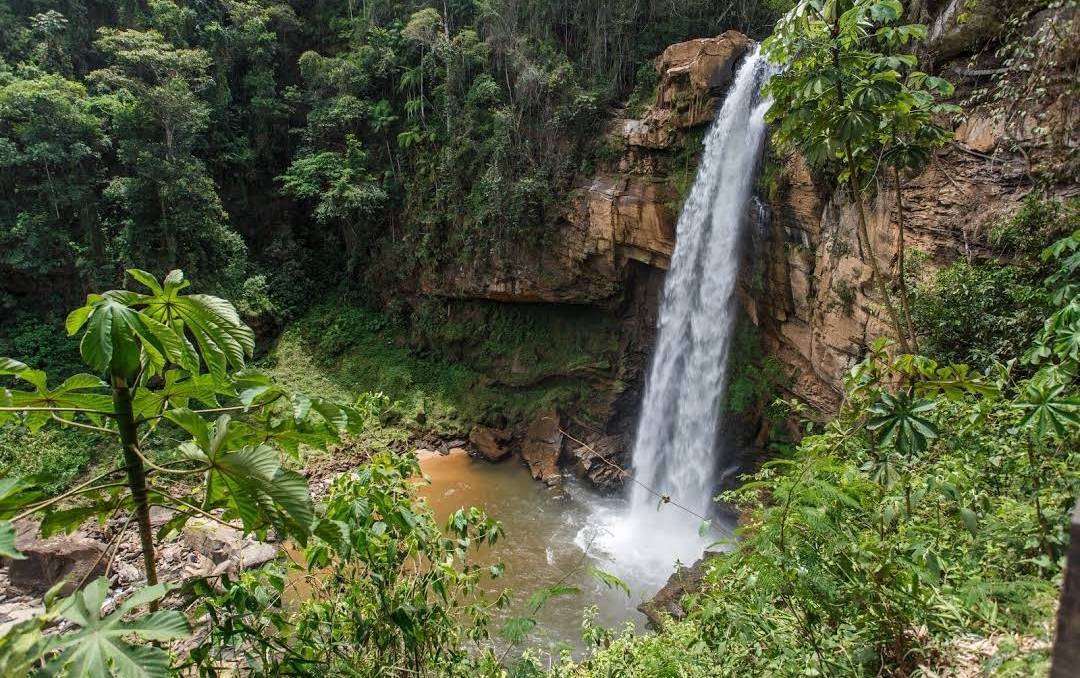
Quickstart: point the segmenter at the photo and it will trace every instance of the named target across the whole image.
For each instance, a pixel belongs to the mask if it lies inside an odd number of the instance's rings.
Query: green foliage
[[[744,413],[754,408],[762,408],[773,399],[777,390],[787,379],[783,366],[775,357],[763,355],[760,335],[756,327],[745,317],[740,317],[736,325],[729,350],[729,373],[724,402],[725,411],[733,413]]]
[[[104,436],[95,437],[69,429],[47,428],[34,433],[14,425],[0,427],[0,476],[40,476],[46,479],[41,486],[48,495],[56,494],[66,489],[94,462],[102,457],[106,440]]]
[[[912,305],[912,319],[923,341],[923,350],[949,360],[962,361],[979,368],[987,367],[994,361],[1005,362],[1020,355],[1042,323],[1047,307],[1046,294],[1038,283],[1036,273],[1023,267],[990,263],[971,265],[964,261],[959,261],[937,272],[932,280],[916,288]]]
[[[640,65],[635,75],[635,85],[627,101],[626,114],[633,119],[644,115],[645,109],[653,104],[656,96],[655,89],[659,82],[659,75],[655,64],[650,60]]]
[[[610,373],[617,346],[616,323],[588,308],[575,311],[540,305],[470,304],[432,298],[401,309],[396,317],[354,306],[318,308],[286,332],[271,354],[275,375],[283,381],[314,392],[331,393],[348,400],[363,392],[382,392],[389,397],[404,426],[455,435],[478,423],[502,425],[523,419],[543,408],[576,403],[585,410],[589,404],[584,396],[591,391],[591,378]]]
[[[988,233],[988,240],[995,250],[1007,255],[1036,257],[1041,251],[1045,244],[1073,231],[1080,226],[1080,199],[1074,198],[1063,200],[1045,197],[1037,192],[1032,192],[1027,195],[1019,212],[1011,218],[994,225]]]
[[[55,655],[46,662],[45,669],[51,675],[85,676],[90,675],[112,675],[128,678],[163,678],[169,675],[170,657],[162,648],[149,644],[134,644],[129,640],[150,641],[167,641],[190,636],[190,628],[186,618],[178,611],[155,611],[130,621],[124,619],[138,607],[159,600],[169,590],[163,585],[146,587],[126,599],[108,614],[101,613],[108,591],[108,581],[102,577],[90,583],[85,589],[51,605],[45,618],[63,620],[77,626],[77,630],[48,636],[36,642],[33,653],[40,657]]]
[[[796,149],[814,166],[827,169],[856,184],[870,183],[881,165],[913,170],[926,162],[933,148],[948,139],[948,131],[933,122],[933,117],[954,108],[935,103],[935,97],[952,94],[950,83],[917,70],[917,58],[909,52],[912,42],[926,38],[925,26],[899,24],[904,7],[896,0],[853,0],[837,3],[802,0],[778,23],[773,34],[764,44],[769,59],[787,66],[765,86],[774,101],[766,118],[777,126],[772,139],[783,150]]]
[[[187,622],[179,612],[154,612],[134,622],[121,621],[134,608],[159,599],[166,590],[157,584],[154,538],[149,518],[149,503],[172,507],[176,513],[164,532],[180,528],[194,515],[239,520],[245,532],[263,533],[270,529],[303,545],[318,527],[305,478],[283,467],[283,457],[299,455],[300,445],[323,446],[348,431],[357,432],[368,414],[319,398],[285,391],[265,376],[245,366],[253,348],[253,335],[228,301],[207,295],[181,294],[188,284],[180,271],[172,271],[161,283],[146,272],[133,269],[127,273],[151,292],[147,295],[121,289],[87,296],[87,304],[70,313],[66,324],[69,335],[83,333],[79,348],[86,364],[109,379],[107,383],[94,374],[77,374],[51,388],[46,373],[9,358],[0,358],[0,377],[15,379],[16,387],[0,390],[0,424],[11,422],[36,432],[48,423],[80,429],[90,440],[119,439],[124,462],[50,500],[45,493],[61,479],[54,476],[6,476],[0,484],[0,536],[6,541],[15,520],[39,513],[42,534],[73,529],[91,516],[126,513],[138,528],[148,587],[128,597],[111,616],[99,616],[108,586],[103,578],[54,613],[83,628],[19,647],[19,651],[44,658],[51,671],[72,674],[162,675],[168,670],[168,657],[157,648],[127,645],[121,638],[135,635],[147,640],[168,640],[187,632]],[[159,442],[151,435],[164,420],[192,437],[180,443],[173,460],[158,466],[142,450]],[[193,476],[203,480],[197,489],[182,481]],[[220,408],[218,398],[233,399],[240,404]],[[209,409],[190,409],[193,400],[208,405]],[[210,425],[204,415],[221,415]]]
[[[64,328],[64,317],[57,315],[41,315],[24,311],[17,311],[10,323],[0,327],[0,355],[18,355],[30,366],[61,378],[65,378],[83,369],[83,365],[77,349],[67,338]]]
[[[291,609],[275,604],[285,591],[285,575],[276,566],[245,574],[239,581],[224,580],[222,591],[199,585],[207,597],[201,609],[214,621],[208,643],[194,651],[195,662],[208,662],[225,647],[269,673],[310,673],[312,665],[328,675],[379,675],[392,666],[411,672],[448,674],[494,660],[489,655],[476,658],[464,650],[464,642],[486,640],[490,609],[506,604],[505,595],[487,602],[479,586],[492,570],[468,561],[472,549],[492,545],[501,537],[501,526],[477,509],[461,509],[450,516],[444,530],[437,524],[428,508],[414,499],[415,477],[420,472],[413,457],[383,453],[333,483],[314,532],[293,579],[306,576],[312,585],[304,600]]]

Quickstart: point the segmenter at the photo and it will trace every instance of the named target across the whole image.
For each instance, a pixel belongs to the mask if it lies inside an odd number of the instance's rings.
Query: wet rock
[[[448,456],[467,455],[469,454],[468,450],[463,447],[450,447],[445,455]]]
[[[498,461],[506,457],[510,451],[506,444],[510,438],[510,434],[505,430],[487,427],[475,427],[471,432],[469,437],[470,441],[482,457],[492,462]]]
[[[705,563],[721,554],[706,551],[702,558],[689,567],[682,567],[671,576],[667,582],[652,599],[640,605],[636,608],[647,617],[651,626],[658,629],[661,627],[665,616],[669,616],[675,620],[680,620],[686,617],[686,612],[682,605],[682,599],[687,594],[700,592],[702,580],[705,572]]]
[[[550,410],[536,416],[527,428],[521,450],[522,458],[528,466],[533,477],[550,485],[557,485],[562,479],[558,466],[562,446],[563,436],[560,430],[561,423],[558,411]]]
[[[605,490],[613,490],[621,487],[625,479],[618,468],[618,458],[623,450],[623,435],[611,435],[603,437],[591,442],[588,446],[579,446],[572,449],[569,454],[573,460],[573,468],[578,475],[590,481],[595,487]]]
[[[185,528],[183,535],[184,544],[197,553],[207,558],[215,565],[228,564],[227,570],[235,572],[259,566],[277,557],[279,550],[277,545],[259,541],[248,538],[238,529],[199,519],[192,519]],[[185,573],[200,577],[202,568],[198,562],[188,562],[186,570],[194,566],[195,572]]]
[[[70,595],[82,581],[89,581],[104,574],[105,564],[103,556],[107,545],[97,540],[80,534],[57,536],[42,540],[36,539],[37,525],[20,527],[15,546],[27,557],[22,560],[9,560],[9,581],[12,586],[28,593],[41,594],[47,591],[55,584],[61,581],[68,582],[61,589],[61,595]]]

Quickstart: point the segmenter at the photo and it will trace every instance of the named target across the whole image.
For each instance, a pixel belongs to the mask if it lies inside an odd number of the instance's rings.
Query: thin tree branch
[[[82,492],[95,483],[121,471],[121,469],[114,469],[87,481],[57,496],[30,506],[22,512],[12,518],[11,522],[17,521],[35,512]]]
[[[175,502],[194,512],[200,516],[218,523],[229,528],[236,529],[243,531],[242,527],[240,528],[221,519],[188,502],[163,491],[153,487],[149,487],[148,492],[155,494]],[[155,504],[157,505],[187,513],[187,511],[181,511],[165,504]]]
[[[221,413],[239,411],[250,411],[266,407],[280,399],[283,395],[278,395],[271,399],[263,403],[251,405],[244,405],[205,409],[191,410],[196,414],[204,414]],[[140,425],[155,420],[165,418],[165,413],[161,414],[142,418],[136,421],[136,425]]]

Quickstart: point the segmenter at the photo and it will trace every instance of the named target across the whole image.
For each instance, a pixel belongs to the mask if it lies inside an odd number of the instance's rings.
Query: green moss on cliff
[[[342,399],[351,399],[364,392],[383,392],[393,403],[385,423],[450,435],[463,433],[478,422],[503,426],[515,423],[540,410],[552,406],[589,405],[596,388],[608,388],[617,339],[613,318],[593,309],[559,306],[502,304],[491,302],[459,302],[431,298],[397,309],[393,315],[355,306],[321,306],[285,332],[267,358],[277,377],[295,387]]]

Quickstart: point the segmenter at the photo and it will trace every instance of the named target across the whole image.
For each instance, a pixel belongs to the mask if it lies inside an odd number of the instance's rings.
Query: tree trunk
[[[132,394],[125,378],[114,376],[112,380],[113,399],[119,435],[122,443],[126,471],[133,502],[148,586],[156,585],[157,581],[155,554],[152,529],[150,523],[148,495],[145,469],[138,450],[138,437],[132,409]]]
[[[875,256],[869,234],[865,209],[859,184],[857,169],[849,143],[846,148],[846,153],[849,169],[849,184],[858,210],[859,226],[867,249],[866,253],[871,266],[873,279],[896,335],[901,348],[906,353],[910,351],[905,332],[895,308],[890,298],[888,287]]]
[[[898,279],[901,301],[901,307],[908,336],[911,342],[911,347],[915,352],[919,352],[918,339],[914,330],[910,309],[910,297],[906,279],[905,260],[905,233],[904,210],[902,200],[902,187],[900,174],[898,169],[894,167],[894,175],[896,183],[896,199],[898,226]]]

